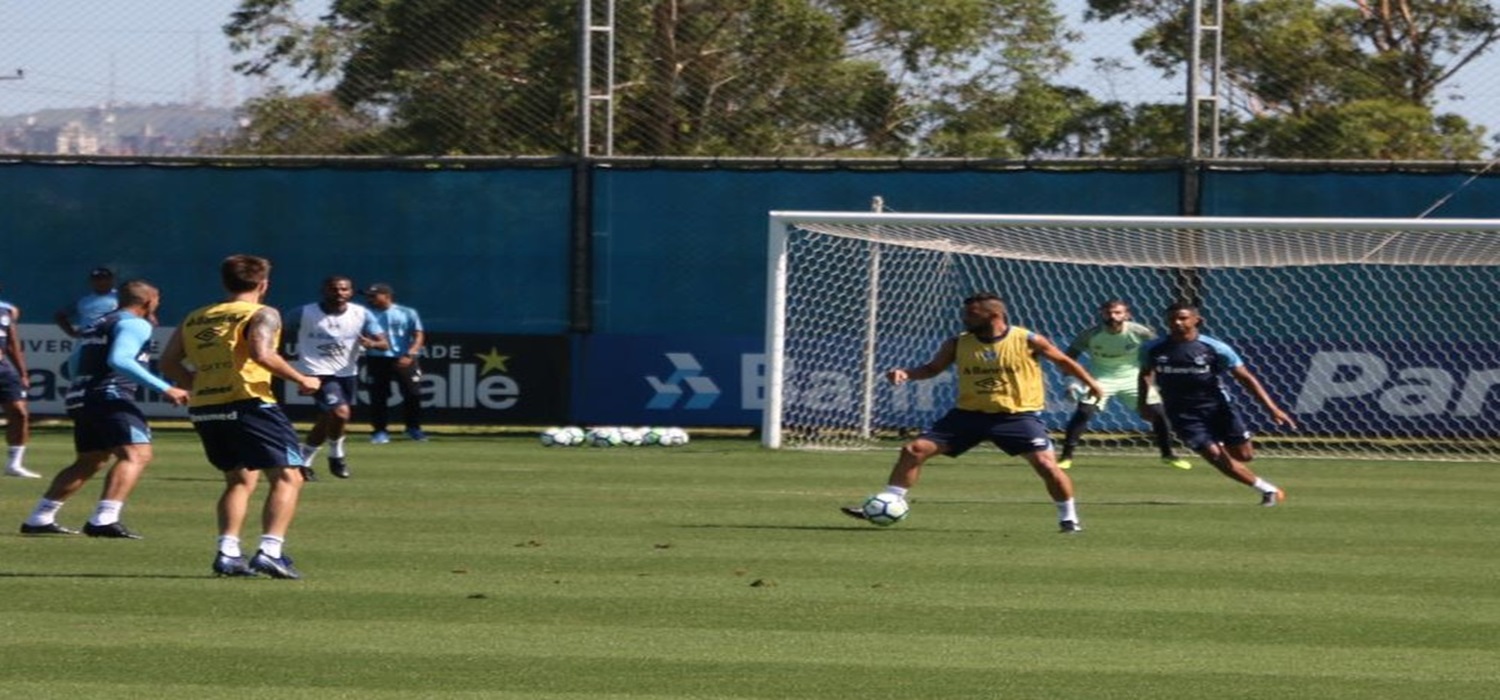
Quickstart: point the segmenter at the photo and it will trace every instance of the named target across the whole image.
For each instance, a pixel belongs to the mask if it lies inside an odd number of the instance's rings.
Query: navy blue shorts
[[[73,422],[73,436],[75,449],[78,453],[108,451],[126,445],[151,443],[151,433],[145,416],[134,402],[122,399],[87,401],[80,406],[68,409],[68,413]]]
[[[242,467],[251,470],[304,465],[296,430],[277,404],[253,399],[226,404],[190,408],[189,415],[210,463],[223,472]]]
[[[986,413],[953,408],[920,436],[944,447],[944,454],[955,458],[986,439],[1007,454],[1013,456],[1052,449],[1052,441],[1039,415],[1035,413]]]
[[[323,412],[329,412],[341,406],[352,406],[356,395],[358,376],[341,377],[329,375],[316,375],[320,382],[320,386],[314,397],[319,410]]]
[[[1193,450],[1200,451],[1215,443],[1231,446],[1251,441],[1251,434],[1237,408],[1231,404],[1221,404],[1216,406],[1187,410],[1174,410],[1168,407],[1164,412],[1167,420],[1178,438]]]
[[[8,361],[0,362],[0,403],[9,403],[24,400],[26,396],[26,392],[21,383],[21,378],[16,367]]]

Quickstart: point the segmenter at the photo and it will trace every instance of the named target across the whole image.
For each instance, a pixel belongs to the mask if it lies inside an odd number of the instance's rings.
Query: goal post
[[[1261,444],[1280,455],[1500,461],[1500,246],[1500,220],[1051,216],[772,211],[769,216],[763,445],[774,448],[861,448],[905,437],[935,420],[954,403],[952,374],[896,387],[883,380],[884,369],[924,363],[944,339],[960,331],[960,301],[976,291],[992,291],[1006,299],[1011,323],[1043,334],[1064,349],[1078,332],[1096,323],[1100,302],[1120,298],[1131,305],[1136,321],[1162,332],[1161,312],[1177,300],[1200,305],[1206,332],[1233,345],[1300,427],[1294,430],[1276,428],[1252,398],[1233,388]],[[1109,408],[1095,419],[1086,438],[1088,446],[1128,452],[1150,444],[1132,407]],[[1046,423],[1058,435],[1072,409],[1061,374],[1049,366]]]

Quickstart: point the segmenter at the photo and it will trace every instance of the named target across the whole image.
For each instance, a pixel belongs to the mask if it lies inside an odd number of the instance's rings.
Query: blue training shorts
[[[151,434],[145,415],[134,402],[122,399],[86,401],[80,406],[67,410],[73,422],[73,434],[75,450],[80,453],[106,451],[126,445],[151,443]]]
[[[341,406],[348,405],[353,406],[356,393],[358,376],[341,377],[329,375],[318,375],[320,386],[314,397],[319,410],[323,412],[329,412]]]
[[[1038,413],[986,413],[953,408],[920,436],[944,447],[944,454],[955,458],[983,441],[989,441],[1008,455],[1012,456],[1052,449],[1052,441]]]
[[[0,361],[0,403],[10,403],[26,399],[26,390],[22,387],[21,379],[16,367],[7,361]]]
[[[1193,450],[1200,451],[1215,443],[1231,446],[1250,442],[1252,435],[1235,405],[1225,403],[1214,406],[1188,410],[1174,410],[1168,407],[1164,412],[1167,420],[1178,438]]]
[[[296,430],[277,404],[252,399],[225,404],[190,408],[189,414],[209,462],[222,471],[243,468],[254,470],[290,466],[305,466]]]

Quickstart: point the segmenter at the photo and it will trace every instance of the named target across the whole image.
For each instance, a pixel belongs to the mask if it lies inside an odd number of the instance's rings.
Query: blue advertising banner
[[[690,426],[759,426],[764,397],[764,340],[757,336],[692,335],[635,335],[595,334],[579,339],[572,404],[574,421],[586,424],[626,424]]]
[[[1236,344],[1268,390],[1299,423],[1298,434],[1314,436],[1373,437],[1494,437],[1494,417],[1500,409],[1500,345],[1489,343],[1436,343],[1418,347],[1394,344],[1243,342]],[[765,365],[760,336],[601,334],[579,338],[572,398],[573,420],[588,424],[759,426],[765,395]],[[877,422],[897,427],[926,426],[952,404],[950,375],[898,388],[882,382],[877,389]],[[854,378],[819,371],[816,381],[793,373],[788,378],[788,401],[850,400]],[[1044,417],[1050,428],[1060,431],[1072,409],[1063,377],[1049,366],[1049,401]],[[1093,429],[1145,430],[1131,406],[1119,406],[1100,416]],[[1230,389],[1245,405],[1244,416],[1259,431],[1271,428],[1263,410],[1236,385]]]
[[[765,358],[759,336],[687,335],[643,335],[537,336],[433,332],[424,357],[423,405],[432,424],[542,425],[575,423],[605,425],[759,426],[765,399]],[[1310,436],[1500,438],[1493,427],[1500,412],[1500,344],[1483,342],[1359,343],[1237,341],[1235,345],[1276,400],[1299,421],[1298,430],[1274,432]],[[52,326],[22,325],[32,384],[28,397],[34,415],[62,415],[61,394],[68,380],[63,369],[73,342]],[[876,388],[876,420],[887,427],[927,426],[953,404],[952,377],[946,375],[896,388],[882,381]],[[788,401],[854,402],[857,378],[826,370],[804,377],[794,371],[788,378]],[[1061,430],[1073,406],[1066,393],[1066,379],[1048,365],[1049,399],[1044,419],[1052,430]],[[1091,430],[1145,430],[1130,406],[1113,406],[1094,420]],[[1257,433],[1272,430],[1264,411],[1236,385],[1230,389],[1244,405],[1244,415]],[[280,396],[297,420],[311,419],[315,410],[309,399],[281,390]],[[183,412],[143,390],[142,407],[149,416],[181,417]],[[171,329],[158,329],[158,348]],[[365,419],[363,406],[356,408],[356,422]],[[881,357],[882,366],[904,360]]]
[[[1320,435],[1460,437],[1495,438],[1495,416],[1500,414],[1500,344],[1429,340],[1421,343],[1240,343],[1241,352],[1248,357],[1263,358],[1254,369],[1282,405],[1299,423],[1298,433]],[[1265,426],[1266,418],[1258,406],[1244,411],[1251,424]]]
[[[559,335],[547,336],[451,333],[437,331],[429,333],[420,358],[423,417],[426,424],[481,425],[540,425],[566,422],[568,385],[568,337]],[[317,410],[310,397],[300,396],[278,381],[277,393],[291,418],[301,421],[314,419]],[[355,413],[355,422],[366,421],[368,400],[367,377],[362,376]],[[393,390],[391,419],[399,426],[401,419],[401,397]],[[289,343],[284,348],[287,355],[295,355],[296,346]]]

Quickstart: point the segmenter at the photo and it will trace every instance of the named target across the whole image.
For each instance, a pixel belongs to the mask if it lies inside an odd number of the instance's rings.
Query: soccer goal
[[[1262,448],[1282,456],[1375,457],[1500,461],[1500,220],[1023,216],[776,211],[769,220],[766,393],[762,442],[768,447],[859,448],[910,435],[942,414],[955,400],[951,375],[895,387],[882,379],[886,368],[924,363],[943,339],[958,332],[961,299],[976,291],[994,291],[1007,301],[1011,323],[1043,333],[1064,349],[1077,332],[1095,323],[1100,302],[1120,298],[1132,306],[1137,321],[1162,332],[1161,313],[1175,300],[1200,304],[1206,332],[1236,347],[1279,403],[1300,422],[1297,431],[1276,428],[1250,396],[1239,395]],[[1129,407],[1111,407],[1092,423],[1089,445],[1125,449],[1145,446],[1144,426]],[[1060,432],[1071,410],[1061,375],[1050,369],[1047,424]]]

